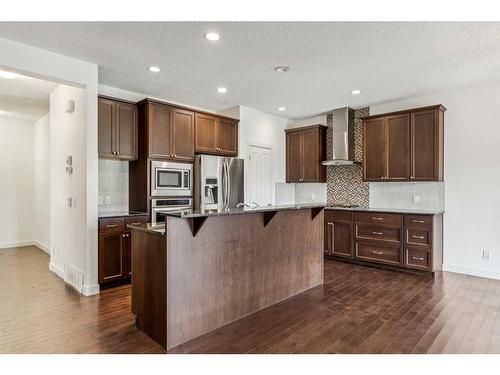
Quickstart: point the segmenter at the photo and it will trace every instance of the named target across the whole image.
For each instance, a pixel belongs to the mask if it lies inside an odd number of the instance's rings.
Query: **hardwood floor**
[[[443,273],[434,279],[425,276],[405,274],[331,261],[325,261],[325,285],[309,291],[173,349],[170,353],[500,353],[500,281],[449,273]],[[48,269],[48,255],[34,247],[0,250],[0,353],[163,353],[162,348],[134,327],[134,320],[130,310],[130,285],[103,291],[99,296],[81,297]]]

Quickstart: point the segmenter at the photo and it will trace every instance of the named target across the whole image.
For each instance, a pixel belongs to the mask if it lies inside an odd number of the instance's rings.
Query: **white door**
[[[249,145],[249,165],[247,177],[248,179],[247,201],[251,203],[256,203],[262,206],[272,204],[272,186],[273,182],[272,175],[272,148]]]

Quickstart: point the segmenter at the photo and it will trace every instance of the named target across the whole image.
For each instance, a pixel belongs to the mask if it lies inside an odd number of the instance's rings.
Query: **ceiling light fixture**
[[[361,91],[359,90],[351,90],[350,93],[352,95],[357,95],[361,93]]]
[[[15,79],[19,77],[19,74],[7,71],[0,70],[0,77],[6,79]]]
[[[204,36],[207,40],[212,41],[218,41],[220,39],[220,35],[218,33],[214,32],[207,32]]]
[[[219,87],[218,89],[217,87],[217,92],[222,93],[226,93],[227,91],[228,90],[224,87]]]
[[[149,66],[148,69],[150,72],[154,72],[155,73],[160,72],[161,69],[159,67],[155,66]]]
[[[279,66],[274,68],[275,71],[281,73],[287,72],[289,69],[289,67],[287,66]]]
[[[284,111],[287,109],[284,107],[280,107],[279,106],[278,111]]]

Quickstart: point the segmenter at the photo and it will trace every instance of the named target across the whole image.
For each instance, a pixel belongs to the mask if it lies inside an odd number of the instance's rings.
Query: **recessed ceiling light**
[[[361,93],[361,91],[359,90],[351,90],[350,93],[352,95],[357,95]]]
[[[279,106],[278,111],[284,111],[287,109],[284,107],[280,107]]]
[[[148,70],[152,72],[156,72],[154,73],[160,72],[161,69],[159,67],[155,66],[152,66],[148,67]]]
[[[226,93],[227,91],[228,90],[224,87],[219,87],[218,89],[217,87],[217,92],[222,93]]]
[[[289,69],[289,67],[287,66],[279,66],[274,68],[275,71],[281,73],[287,72]]]
[[[207,32],[204,36],[207,40],[212,41],[218,41],[220,39],[220,35],[218,33],[214,32]]]
[[[19,74],[7,71],[0,70],[0,77],[6,79],[15,79],[19,77]]]

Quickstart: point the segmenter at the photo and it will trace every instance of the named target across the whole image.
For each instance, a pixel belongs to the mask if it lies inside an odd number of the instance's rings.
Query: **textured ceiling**
[[[322,22],[278,23],[147,22],[143,23],[53,23],[0,23],[0,36],[98,64],[99,68],[99,83],[212,110],[219,110],[239,104],[289,118],[299,118],[321,113],[333,108],[347,105],[355,107],[369,105],[437,91],[500,80],[500,23],[329,23]],[[217,42],[209,42],[201,36],[210,29],[220,33],[221,39]],[[290,71],[284,74],[274,73],[273,68],[280,65],[289,65]],[[157,65],[163,69],[158,75],[145,70],[150,65]],[[229,91],[223,96],[215,91],[218,86],[225,86]],[[361,89],[361,95],[352,96],[348,93],[353,89]],[[279,106],[287,107],[285,112],[276,111]]]

